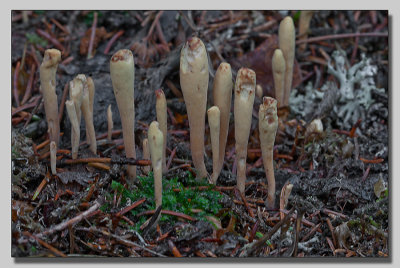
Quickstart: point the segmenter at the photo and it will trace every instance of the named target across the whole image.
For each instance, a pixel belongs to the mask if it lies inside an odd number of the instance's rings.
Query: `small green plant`
[[[221,192],[214,190],[215,186],[204,181],[198,181],[188,171],[188,175],[183,182],[177,178],[167,179],[163,179],[162,209],[183,213],[197,219],[202,219],[206,220],[205,216],[217,214],[223,206],[218,202],[222,197]],[[131,211],[131,215],[136,216],[145,211],[156,209],[154,198],[154,183],[153,174],[151,171],[148,177],[138,177],[138,189],[134,191],[129,191],[120,183],[112,180],[111,189],[121,195],[121,204],[125,205],[130,198],[131,203],[146,197],[146,202]],[[160,219],[160,223],[167,222],[172,225],[176,220],[176,216],[162,215]],[[138,231],[140,226],[147,220],[148,216],[142,216],[137,219],[134,229]],[[198,186],[203,186],[203,190],[199,190]],[[107,200],[112,200],[111,194]],[[106,205],[101,208],[107,210]],[[204,186],[208,186],[208,188],[204,190]]]
[[[33,33],[26,33],[25,35],[29,43],[36,45],[41,45],[39,46],[46,47],[47,45],[47,41],[44,39],[38,36],[37,34]]]

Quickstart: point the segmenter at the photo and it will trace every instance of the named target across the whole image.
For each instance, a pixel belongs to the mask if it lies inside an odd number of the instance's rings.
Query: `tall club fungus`
[[[291,17],[287,16],[281,22],[279,28],[279,47],[282,52],[285,59],[285,67],[286,65],[284,88],[285,86],[283,101],[280,107],[287,107],[289,103],[289,98],[292,85],[293,72],[293,68],[295,52],[295,30],[293,21]]]
[[[53,142],[53,147],[57,148],[59,141],[59,128],[58,105],[56,91],[56,75],[58,64],[61,60],[61,52],[56,49],[46,49],[43,60],[40,67],[40,86],[44,101],[44,105],[47,122],[48,126],[48,130],[50,141]],[[55,172],[55,153],[50,154],[50,160],[52,164],[52,171]]]
[[[256,78],[256,74],[252,69],[242,68],[238,72],[235,87],[234,111],[235,133],[237,170],[237,186],[240,192],[244,194],[245,190],[246,170],[247,148],[251,125],[253,107],[255,98]]]
[[[222,169],[224,161],[226,144],[228,135],[229,127],[232,93],[233,87],[231,67],[230,64],[224,62],[221,63],[216,72],[213,87],[213,95],[214,105],[218,107],[220,112],[220,120],[219,143],[219,148],[218,167],[215,171],[215,175],[214,176],[218,177]]]
[[[134,94],[134,60],[131,50],[123,49],[116,52],[112,57],[110,63],[110,71],[112,83],[121,119],[123,135],[126,157],[131,158],[136,158],[134,128],[135,123]],[[136,166],[128,165],[127,171],[129,177],[133,182],[136,178]]]
[[[209,78],[207,53],[203,43],[198,37],[192,37],[186,42],[181,51],[180,62],[180,82],[187,111],[190,129],[190,144],[193,163],[196,170],[197,179],[207,177],[207,171],[204,162],[204,144],[205,122],[208,82]]]
[[[275,141],[276,132],[278,127],[277,106],[277,102],[275,99],[268,97],[264,97],[263,102],[260,106],[259,111],[259,131],[263,163],[267,179],[268,185],[268,194],[266,203],[266,207],[273,208],[275,204],[275,181],[273,163],[273,149]]]

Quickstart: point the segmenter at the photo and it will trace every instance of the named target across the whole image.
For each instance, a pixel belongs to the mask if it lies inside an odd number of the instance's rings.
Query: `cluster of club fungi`
[[[208,58],[205,46],[199,38],[191,37],[183,46],[180,57],[180,83],[187,111],[190,131],[190,148],[197,179],[208,178],[211,183],[216,184],[223,166],[229,127],[232,94],[234,90],[234,108],[235,140],[237,171],[236,177],[238,190],[243,194],[245,190],[247,148],[250,132],[255,95],[262,98],[262,88],[256,84],[256,74],[252,69],[242,68],[237,72],[235,85],[233,85],[231,66],[225,62],[220,64],[215,75],[213,87],[213,106],[207,110],[207,95],[209,79]],[[259,110],[259,134],[264,167],[268,184],[267,208],[275,207],[275,182],[273,162],[273,150],[278,123],[277,107],[287,107],[292,83],[295,42],[295,31],[293,21],[289,16],[281,21],[279,29],[279,49],[275,50],[272,60],[272,65],[276,99],[264,95]],[[110,74],[121,120],[125,153],[127,158],[136,158],[134,128],[135,130],[134,79],[135,71],[133,53],[126,48],[115,52],[110,61]],[[77,158],[80,140],[80,123],[82,113],[85,121],[87,142],[93,154],[97,153],[95,132],[93,122],[93,104],[95,89],[92,78],[79,73],[70,83],[69,99],[65,103],[71,125],[71,152],[73,160]],[[143,159],[151,159],[151,166],[154,175],[155,201],[157,208],[162,205],[162,175],[166,173],[167,107],[164,92],[160,89],[155,91],[157,120],[150,124],[147,138],[143,140]],[[56,49],[47,49],[40,68],[40,78],[50,141],[50,163],[52,174],[56,174],[56,155],[59,138],[59,125],[56,86],[56,72],[62,54]],[[213,171],[210,177],[208,174],[204,161],[205,146],[204,148],[205,118],[207,112],[211,138]],[[108,137],[110,141],[113,125],[110,105],[107,110]],[[136,178],[136,165],[127,165],[127,175],[132,183]],[[143,172],[147,174],[151,167],[145,167]]]

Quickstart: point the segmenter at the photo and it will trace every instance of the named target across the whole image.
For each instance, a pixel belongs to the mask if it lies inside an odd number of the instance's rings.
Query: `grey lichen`
[[[297,90],[293,90],[290,99],[290,106],[293,113],[306,117],[311,115],[314,119],[317,113],[319,117],[324,117],[328,111],[331,115],[337,118],[341,118],[338,123],[347,129],[357,122],[358,119],[365,119],[365,113],[374,101],[371,92],[373,91],[382,92],[386,91],[382,88],[376,88],[374,79],[377,73],[377,66],[371,64],[371,59],[362,54],[361,61],[348,68],[346,67],[348,61],[345,52],[342,50],[333,51],[332,57],[335,63],[335,69],[330,61],[328,64],[328,73],[333,75],[339,81],[339,88],[333,83],[328,81],[321,87],[321,91],[314,89],[310,82],[305,88],[305,94],[301,95]],[[324,105],[334,106],[329,109],[324,109]]]

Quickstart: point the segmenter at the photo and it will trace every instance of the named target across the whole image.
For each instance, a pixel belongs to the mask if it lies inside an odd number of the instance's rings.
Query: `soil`
[[[212,106],[212,86],[216,70],[222,61],[231,63],[234,81],[237,70],[243,66],[253,69],[265,95],[274,97],[271,61],[273,51],[278,47],[278,23],[287,15],[293,17],[297,32],[300,12],[256,11],[98,11],[96,16],[93,11],[12,11],[12,108],[12,231],[12,257],[41,256],[100,256],[269,257],[389,257],[389,152],[388,65],[388,13],[384,11],[317,11],[313,13],[307,38],[328,36],[325,40],[310,41],[303,52],[296,46],[293,83],[299,97],[305,96],[307,83],[317,92],[330,83],[337,93],[340,81],[327,70],[327,64],[333,64],[334,50],[343,50],[346,56],[346,69],[366,56],[377,69],[373,76],[374,88],[371,92],[371,105],[359,107],[359,118],[346,120],[335,112],[355,100],[336,102],[326,94],[325,101],[316,99],[306,102],[313,110],[312,114],[294,113],[296,107],[280,110],[280,122],[274,149],[276,188],[276,203],[273,209],[266,209],[267,186],[258,137],[258,108],[262,100],[256,97],[248,148],[246,189],[244,198],[235,190],[236,176],[233,106],[224,165],[215,189],[221,193],[221,211],[214,216],[214,223],[206,220],[185,220],[178,216],[173,224],[161,222],[143,234],[128,227],[138,219],[129,213],[116,221],[115,214],[130,205],[105,199],[107,193],[116,196],[111,187],[112,181],[118,181],[130,190],[136,189],[126,181],[121,123],[109,73],[109,61],[113,53],[124,48],[132,49],[135,59],[135,138],[137,159],[142,159],[142,140],[147,137],[148,125],[156,119],[154,90],[164,89],[168,105],[167,160],[174,154],[165,181],[177,177],[185,185],[188,172],[193,172],[189,142],[189,126],[179,81],[179,58],[182,45],[191,35],[198,35],[207,46],[210,77],[207,108]],[[45,49],[54,47],[57,41],[62,47],[62,63],[58,66],[56,91],[59,105],[66,101],[62,97],[70,80],[80,73],[93,77],[96,89],[93,110],[96,135],[107,134],[106,109],[111,105],[115,133],[112,142],[98,136],[97,155],[93,155],[86,144],[85,123],[81,122],[81,143],[78,158],[111,158],[112,162],[101,168],[85,164],[66,165],[65,160],[69,159],[71,125],[65,110],[60,121],[61,138],[57,175],[50,175],[47,124],[40,93],[39,66]],[[208,124],[205,139],[207,172],[212,173],[212,154]],[[306,130],[316,116],[323,122],[323,131],[306,135]],[[293,185],[285,210],[280,210],[281,193],[289,183]],[[87,56],[92,25],[96,19],[96,39],[91,58]],[[31,91],[26,102],[20,104],[27,91],[31,71],[34,70]],[[104,52],[110,41],[121,29],[123,33],[111,45],[108,53]],[[366,36],[339,38],[343,34],[359,33],[373,33]],[[113,202],[115,212],[106,212],[99,207]],[[291,217],[284,221],[279,212],[289,213]],[[365,89],[355,85],[354,92]],[[138,175],[144,174],[142,168],[138,168]],[[15,73],[19,61],[19,74]]]

